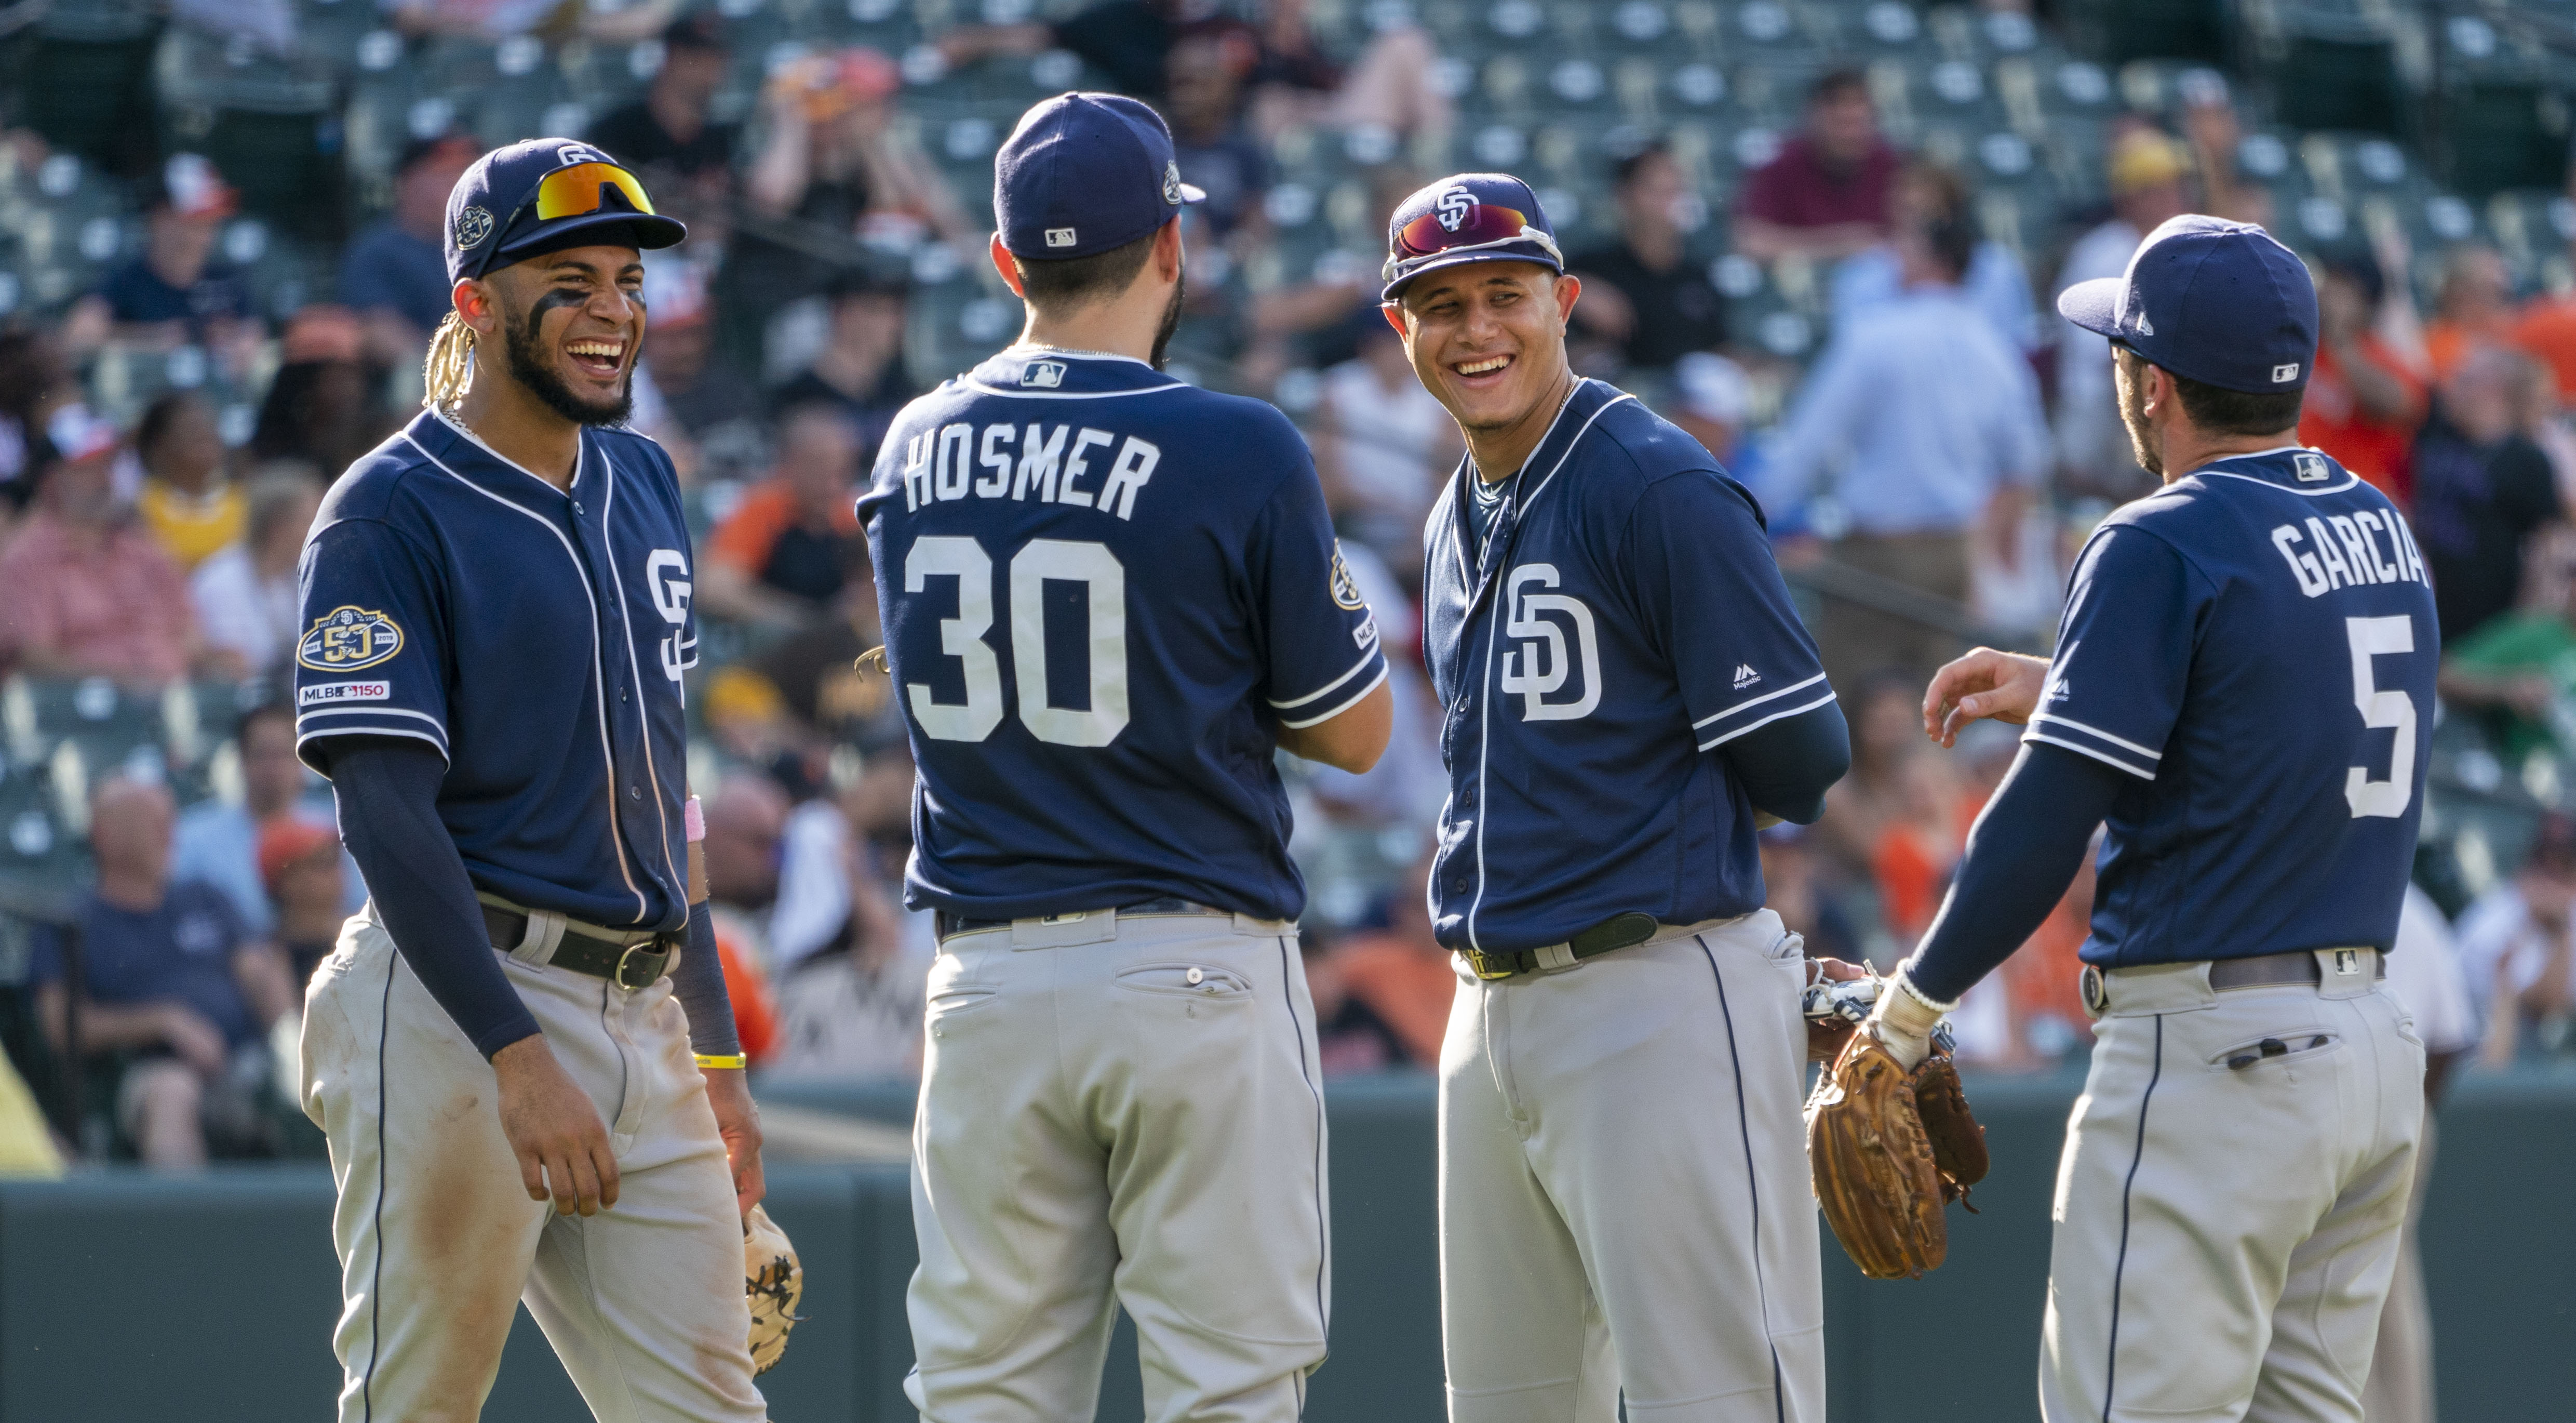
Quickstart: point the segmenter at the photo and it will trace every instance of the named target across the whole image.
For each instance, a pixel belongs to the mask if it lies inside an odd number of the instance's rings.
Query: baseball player
[[[906,1391],[928,1421],[959,1423],[1090,1417],[1118,1303],[1136,1322],[1150,1419],[1288,1423],[1301,1411],[1304,1377],[1324,1358],[1328,1296],[1324,1132],[1313,1015],[1293,927],[1303,902],[1275,750],[1360,772],[1384,750],[1392,721],[1378,628],[1337,553],[1316,474],[1301,437],[1272,406],[1195,389],[1158,369],[1182,302],[1181,207],[1202,195],[1179,180],[1170,134],[1152,110],[1126,97],[1074,92],[1032,107],[997,155],[995,266],[1028,308],[1020,341],[909,405],[894,421],[859,511],[874,555],[890,668],[918,770],[906,902],[938,913],[912,1181],[921,1262],[908,1296],[917,1361]]]
[[[1440,940],[1460,953],[1462,977],[1439,1067],[1443,1335],[1451,1418],[1459,1423],[1614,1419],[1693,1420],[1824,1419],[1820,1264],[1798,1112],[1807,1044],[1799,1000],[1810,973],[1798,939],[1764,908],[1755,830],[1763,816],[1810,823],[1850,755],[1843,717],[1771,557],[1758,507],[1698,442],[1611,386],[1571,374],[1564,325],[1580,293],[1533,192],[1516,177],[1467,173],[1419,189],[1393,213],[1382,300],[1423,384],[1456,418],[1469,452],[1429,519],[1424,649],[1444,714],[1439,737],[1451,782],[1429,894]]]
[[[2041,1413],[2051,1423],[2133,1420],[2356,1420],[2406,1209],[2422,1114],[2425,1053],[2405,1009],[2377,984],[2399,920],[2418,828],[2438,647],[2426,569],[2404,520],[2377,491],[2293,438],[2318,326],[2307,269],[2260,228],[2187,214],[2151,233],[2123,276],[2077,284],[2058,299],[2067,319],[2112,341],[2121,409],[2142,466],[2165,484],[2106,519],[2078,558],[2053,663],[1980,650],[1943,668],[1926,692],[1926,729],[1945,742],[1977,716],[2027,724],[2022,752],[1975,828],[1948,902],[1868,1026],[1910,1068],[1937,1016],[2028,937],[2070,881],[2096,824],[2108,821],[2082,986],[2098,1039],[2059,1168],[2040,1378]]]
[[[489,152],[453,188],[445,225],[454,309],[432,341],[425,412],[353,466],[330,490],[301,559],[304,633],[296,649],[297,753],[333,781],[343,834],[371,893],[310,985],[302,1038],[303,1104],[330,1139],[345,1306],[336,1334],[343,1422],[475,1418],[492,1383],[516,1306],[524,1300],[597,1417],[617,1423],[753,1423],[766,1417],[748,1353],[742,1216],[762,1194],[759,1133],[706,911],[702,860],[686,795],[682,673],[695,662],[690,541],[670,460],[622,424],[644,325],[641,252],[682,240],[635,178],[592,147],[543,138]]]

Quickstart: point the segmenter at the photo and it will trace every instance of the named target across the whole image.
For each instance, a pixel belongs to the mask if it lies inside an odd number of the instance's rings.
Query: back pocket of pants
[[[2214,1073],[2253,1076],[2273,1066],[2299,1066],[2334,1053],[2342,1044],[2341,1034],[2322,1028],[2312,1027],[2280,1030],[2230,1046],[2208,1059],[2207,1070]]]
[[[1117,988],[1133,992],[1184,997],[1193,1001],[1221,1003],[1249,1000],[1254,990],[1248,980],[1234,970],[1207,963],[1172,961],[1136,965],[1119,973],[1114,981]]]

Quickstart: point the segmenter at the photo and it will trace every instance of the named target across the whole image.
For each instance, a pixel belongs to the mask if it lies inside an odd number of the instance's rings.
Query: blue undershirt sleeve
[[[380,917],[402,957],[439,1005],[486,1057],[540,1030],[502,970],[461,856],[438,814],[435,801],[448,766],[439,748],[425,741],[349,735],[324,741],[343,841],[356,862]]]
[[[2000,787],[1975,822],[1949,894],[1906,971],[1918,988],[1936,1000],[1952,1001],[2001,964],[2037,930],[2058,903],[2080,866],[2094,830],[2130,781],[2121,768],[2050,743],[2026,742]]]
[[[708,901],[701,900],[690,907],[685,947],[677,967],[670,972],[674,994],[686,1013],[693,1052],[705,1056],[730,1056],[741,1052],[738,1026],[732,1010]]]
[[[1761,725],[1721,745],[1716,753],[1726,759],[1755,809],[1795,824],[1811,824],[1821,816],[1826,791],[1848,771],[1850,759],[1848,727],[1837,701],[1831,700],[1790,717]]]

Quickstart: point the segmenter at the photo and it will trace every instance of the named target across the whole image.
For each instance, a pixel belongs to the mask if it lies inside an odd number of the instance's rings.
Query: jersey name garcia
[[[619,428],[585,428],[569,493],[499,455],[439,414],[425,412],[342,475],[326,497],[300,562],[302,620],[294,667],[299,756],[327,773],[327,742],[338,736],[400,737],[430,743],[449,761],[437,808],[477,887],[526,905],[609,926],[676,930],[686,922],[684,673],[697,662],[691,545],[670,460],[649,438]]]
[[[906,903],[989,919],[1107,908],[1169,895],[1266,918],[1296,918],[1304,886],[1286,850],[1291,814],[1274,762],[1277,728],[1316,725],[1355,705],[1388,675],[1375,621],[1341,562],[1305,441],[1272,406],[1195,389],[1134,360],[1014,348],[913,402],[895,419],[858,510],[873,554],[889,663],[918,773]]]
[[[1758,726],[1829,703],[1834,696],[1775,566],[1758,507],[1695,440],[1613,387],[1589,379],[1578,384],[1491,518],[1481,561],[1472,547],[1465,480],[1480,477],[1463,462],[1426,527],[1425,653],[1443,714],[1439,738],[1450,781],[1430,895],[1439,941],[1451,947],[1510,952],[1556,943],[1619,913],[1637,910],[1676,925],[1749,913],[1764,901],[1752,806],[1717,748]]]
[[[2108,967],[2248,956],[2312,948],[2392,945],[2417,838],[2439,650],[2430,583],[2407,523],[2380,493],[2314,450],[2292,447],[2220,460],[2114,513],[2088,542],[2073,572],[2055,660],[2025,737],[2086,755],[2134,777],[2110,810],[2086,960]]]

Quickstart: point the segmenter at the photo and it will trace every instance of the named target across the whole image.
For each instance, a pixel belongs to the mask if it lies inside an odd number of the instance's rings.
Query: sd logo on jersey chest
[[[394,658],[405,640],[398,624],[381,612],[344,605],[317,619],[296,647],[298,664],[315,671],[349,672],[375,666]]]

